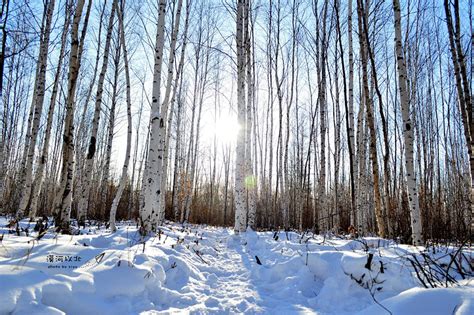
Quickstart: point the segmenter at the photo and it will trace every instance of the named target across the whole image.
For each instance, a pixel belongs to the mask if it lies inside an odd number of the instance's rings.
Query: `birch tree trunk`
[[[244,41],[243,28],[245,24],[244,15],[246,5],[245,0],[238,0],[237,5],[236,30],[237,65],[237,89],[238,123],[240,127],[238,132],[236,146],[235,179],[235,221],[234,228],[236,232],[244,232],[246,229],[246,216],[245,212],[246,208],[245,187],[245,134],[243,126],[245,126],[245,78]]]
[[[322,29],[321,50],[319,63],[320,73],[320,84],[318,96],[319,100],[320,128],[320,170],[318,182],[318,202],[317,206],[323,217],[319,219],[322,221],[321,225],[317,222],[318,227],[324,230],[326,230],[328,226],[328,210],[326,202],[326,150],[327,114],[326,81],[327,51],[328,49],[326,24],[327,14],[327,2],[324,3],[322,21],[323,25]]]
[[[474,229],[474,111],[471,91],[467,73],[464,53],[461,44],[459,5],[459,0],[454,0],[454,14],[455,26],[453,26],[453,21],[449,1],[445,0],[444,5],[449,38],[451,57],[453,63],[455,75],[457,91],[461,115],[464,131],[464,135],[467,147],[467,151],[470,162],[470,168],[471,190],[470,196],[471,218],[471,234]],[[471,71],[473,68],[473,62],[471,59]],[[470,36],[474,39],[474,31]],[[474,45],[471,41],[471,50]]]
[[[223,153],[224,175],[224,200],[223,221],[223,225],[227,227],[227,223],[228,201],[229,188],[230,174],[230,162],[231,156],[230,152],[231,148],[229,145],[225,148],[223,148]]]
[[[352,228],[356,226],[355,218],[356,204],[355,179],[355,175],[356,167],[355,163],[354,140],[353,102],[353,73],[352,38],[352,16],[351,12],[352,8],[352,0],[349,0],[348,9],[348,27],[349,49],[349,84],[347,83],[346,76],[346,71],[344,59],[344,51],[342,43],[342,36],[339,12],[340,1],[337,0],[335,10],[337,22],[337,29],[341,63],[342,69],[344,93],[344,104],[346,116],[345,122],[348,145],[349,165],[350,186],[351,196],[350,219],[349,223]]]
[[[19,179],[20,184],[19,187],[23,187],[25,185],[26,175],[26,165],[28,158],[29,151],[29,147],[31,140],[32,125],[34,120],[35,108],[36,104],[34,100],[36,94],[36,90],[33,90],[33,101],[31,104],[28,117],[25,137],[25,141],[23,151],[21,165],[22,166],[20,170]],[[41,60],[37,60],[37,63],[34,87],[38,86],[40,66]],[[43,19],[43,24],[40,30],[44,30],[44,16]],[[43,37],[42,35],[40,41],[41,41]],[[23,135],[23,132],[19,133]],[[22,126],[23,131],[24,126]]]
[[[268,73],[267,80],[269,93],[268,94],[268,108],[266,118],[266,125],[267,133],[266,131],[265,151],[268,152],[268,180],[265,193],[266,213],[268,217],[267,224],[273,227],[275,220],[273,205],[273,195],[272,191],[273,177],[273,71],[272,58],[273,54],[272,49],[273,13],[273,1],[269,0],[268,19],[268,24],[267,49],[266,49]]]
[[[0,45],[0,99],[3,95],[3,83],[4,75],[5,57],[5,53],[8,33],[6,28],[9,15],[9,10],[10,0],[2,1],[1,12],[0,17],[3,22],[2,27],[1,25],[2,39]],[[3,187],[4,189],[3,176],[0,180],[0,198],[4,197],[3,196]],[[1,148],[3,149],[5,139],[1,138],[2,144]],[[3,203],[0,201],[0,205]],[[3,154],[3,151],[0,153]]]
[[[363,0],[358,0],[358,22],[359,36],[362,70],[362,81],[363,89],[362,94],[366,109],[367,117],[367,124],[370,134],[370,142],[369,146],[370,152],[370,157],[372,164],[372,172],[374,185],[373,185],[375,204],[375,214],[378,234],[382,237],[385,237],[386,233],[386,228],[382,210],[382,203],[379,185],[380,181],[376,140],[376,135],[373,104],[370,94],[369,88],[367,64],[368,59],[367,48],[367,44],[364,37],[363,21],[365,12]]]
[[[184,100],[182,99],[183,79],[181,76],[179,91],[177,98],[177,114],[176,131],[176,135],[174,167],[173,186],[172,205],[174,216],[175,221],[180,221],[180,216],[179,209],[180,211],[179,203],[179,199],[181,192],[182,187],[179,184],[182,179],[181,177],[180,168],[181,144],[182,140],[181,129],[182,128],[181,123],[183,111]]]
[[[28,142],[28,150],[26,162],[24,166],[24,185],[20,202],[16,215],[17,220],[22,218],[30,200],[32,185],[32,175],[35,152],[40,122],[43,109],[44,98],[45,94],[46,76],[49,42],[50,37],[52,20],[55,4],[55,0],[50,0],[47,5],[45,26],[40,45],[37,67],[37,76],[35,83],[33,102],[32,107],[34,106],[34,116],[32,126],[30,133],[31,136]]]
[[[108,60],[114,20],[115,12],[117,4],[116,5],[117,0],[114,0],[109,18],[102,67],[99,76],[95,104],[94,116],[92,122],[92,128],[85,165],[84,172],[86,176],[80,184],[79,190],[80,194],[80,198],[78,202],[77,217],[79,225],[84,225],[87,214],[91,182],[92,178],[92,173],[95,153],[97,148],[97,136],[99,124],[102,101],[102,97],[105,77],[108,66]]]
[[[200,55],[199,51],[201,48],[201,35],[199,38],[196,51],[195,50],[196,58],[194,76],[194,80],[193,97],[191,111],[192,111],[191,118],[191,127],[189,139],[189,143],[187,151],[186,158],[185,178],[184,178],[186,189],[185,193],[186,195],[181,216],[180,221],[183,222],[189,217],[192,190],[193,186],[194,178],[194,168],[193,164],[194,158],[194,150],[195,146],[194,144],[195,138],[194,133],[195,127],[197,95],[198,83],[198,77],[200,61]]]
[[[355,146],[354,123],[354,112],[353,108],[354,90],[354,69],[353,50],[352,27],[352,0],[348,0],[348,42],[349,48],[348,57],[349,67],[348,90],[348,117],[347,117],[349,126],[348,127],[348,144],[353,156],[351,163],[352,171],[352,177],[355,177],[355,173],[357,169],[355,158]],[[350,218],[351,225],[357,226],[356,217],[356,212],[358,211],[357,204],[357,195],[355,192],[355,180],[354,178],[352,182],[353,198],[352,196],[353,203],[353,207]]]
[[[339,46],[336,46],[336,52],[334,56],[334,62],[336,66],[334,73],[334,87],[330,90],[335,92],[334,99],[335,99],[333,108],[334,128],[335,135],[334,144],[334,151],[335,149],[334,158],[334,205],[332,206],[332,210],[330,223],[330,227],[334,232],[338,233],[339,228],[341,220],[340,206],[339,195],[339,179],[341,171],[340,169],[341,153],[341,118],[339,100],[340,96],[339,85],[339,77],[338,72],[339,70],[337,65],[339,56],[340,53],[342,60],[342,50],[339,50]]]
[[[121,43],[123,57],[124,63],[126,83],[127,120],[127,143],[124,163],[122,168],[122,172],[118,190],[113,201],[110,212],[110,230],[115,231],[116,229],[115,220],[117,208],[126,185],[127,185],[128,173],[128,165],[130,160],[132,129],[131,100],[131,85],[128,58],[128,52],[126,47],[125,34],[123,11],[124,5],[122,0],[122,10],[118,5],[117,1],[114,1],[118,17],[120,39]]]
[[[76,87],[77,80],[81,63],[82,48],[83,44],[79,41],[78,34],[78,30],[81,18],[85,0],[78,0],[74,15],[71,32],[71,43],[69,63],[68,83],[68,87],[66,99],[66,116],[63,134],[63,139],[61,183],[55,208],[55,224],[58,231],[65,233],[70,233],[69,225],[72,197],[74,162],[74,111]],[[83,30],[87,30],[87,20],[88,16],[86,14],[86,19],[84,23]],[[90,10],[90,1],[87,9]]]
[[[408,82],[407,73],[402,44],[401,25],[401,16],[399,0],[393,0],[394,21],[395,35],[395,43],[398,75],[399,79],[399,86],[400,102],[403,120],[403,134],[405,145],[405,158],[406,176],[408,191],[410,210],[412,234],[412,239],[413,245],[422,246],[424,239],[422,228],[421,216],[418,197],[418,190],[416,180],[416,175],[414,171],[413,150],[413,128],[411,118],[409,94],[407,80]]]
[[[279,70],[280,65],[284,66],[284,62],[283,55],[280,60],[280,52],[282,52],[281,37],[281,28],[282,20],[281,13],[282,7],[279,1],[276,6],[276,13],[275,34],[273,34],[275,40],[274,57],[272,58],[273,64],[271,65],[274,69],[274,75],[276,91],[276,97],[278,101],[278,130],[276,156],[276,176],[275,195],[273,207],[273,212],[281,211],[282,221],[277,221],[278,216],[274,215],[275,223],[283,224],[286,228],[288,220],[288,209],[286,206],[286,191],[285,193],[283,162],[284,158],[283,123],[283,91],[282,87],[284,82],[285,74],[285,69]],[[273,93],[271,93],[271,97],[273,97]]]
[[[106,139],[104,153],[103,155],[99,154],[99,157],[104,156],[103,166],[97,168],[102,171],[102,176],[101,179],[98,173],[95,177],[95,181],[100,187],[96,188],[98,195],[97,202],[100,213],[100,215],[107,212],[108,197],[111,184],[109,180],[110,176],[110,168],[112,153],[112,149],[115,126],[115,118],[118,99],[118,91],[121,51],[121,45],[120,38],[118,38],[118,42],[115,47],[115,54],[113,57],[113,70],[114,68],[113,78],[111,84],[111,95],[109,115],[107,126],[102,135]],[[93,187],[90,187],[90,191],[94,192]]]
[[[166,9],[166,0],[160,0],[159,7],[158,25],[155,46],[152,95],[152,106],[150,118],[150,137],[148,147],[148,153],[143,177],[142,192],[144,199],[140,210],[141,230],[141,234],[147,234],[155,229],[159,218],[159,214],[162,210],[161,199],[161,195],[164,191],[162,185],[163,150],[165,127],[165,122],[162,116],[162,111],[160,110],[161,82],[161,74],[164,44],[165,21]]]
[[[97,49],[92,77],[85,99],[84,104],[75,138],[75,183],[78,188],[82,187],[84,160],[80,157],[87,148],[85,146],[87,142],[88,128],[85,127],[86,123],[86,116],[89,107],[89,103],[95,84],[97,76],[97,71],[99,67],[102,33],[104,16],[106,11],[107,1],[103,1],[103,4],[100,13],[98,33],[97,38]],[[75,189],[73,193],[74,194],[73,198],[79,199],[80,189]],[[86,174],[87,177],[90,174]]]
[[[166,88],[163,102],[161,106],[161,112],[163,120],[167,122],[162,131],[166,133],[161,137],[164,137],[163,150],[164,151],[163,158],[163,165],[160,172],[162,172],[161,179],[161,186],[166,191],[168,160],[168,153],[171,127],[173,115],[173,110],[178,82],[182,71],[183,71],[185,50],[187,42],[187,30],[189,18],[189,6],[187,11],[181,56],[177,72],[174,86],[172,86],[174,69],[174,64],[176,57],[176,46],[179,30],[181,11],[183,0],[178,0],[175,17],[174,15],[175,22],[172,31],[170,47],[170,52],[168,60],[168,74],[166,84]],[[161,225],[165,217],[165,193],[161,194],[160,203],[163,205],[160,210],[158,221]],[[170,113],[168,119],[168,111]],[[188,0],[188,7],[190,2]],[[166,127],[166,126],[168,126],[168,132]]]
[[[385,116],[383,110],[383,103],[382,96],[381,92],[379,88],[378,78],[376,70],[375,58],[373,50],[372,51],[369,35],[369,29],[368,14],[366,10],[364,10],[362,20],[365,41],[366,43],[366,52],[368,56],[370,61],[372,78],[372,83],[378,97],[379,109],[383,134],[383,139],[385,154],[383,154],[384,183],[385,203],[384,209],[388,211],[382,211],[383,214],[381,219],[384,221],[384,225],[386,230],[386,233],[390,234],[386,222],[387,214],[391,214],[389,182],[390,181],[389,158],[390,151],[389,147],[389,143],[388,128]],[[372,13],[375,15],[376,12]]]
[[[189,26],[189,18],[192,2],[191,0],[187,0],[186,7],[185,27],[183,37],[183,42],[181,50],[181,55],[174,87],[173,94],[171,100],[171,104],[175,103],[177,97],[178,106],[177,113],[176,134],[175,155],[174,168],[173,185],[172,206],[176,221],[180,220],[180,214],[179,212],[180,208],[178,199],[183,188],[177,184],[182,180],[178,167],[181,160],[180,158],[181,142],[181,123],[183,112],[183,108],[185,100],[182,98],[183,86],[183,79],[182,75],[184,64],[185,51],[187,43],[187,37]],[[168,148],[171,134],[170,131],[167,136],[167,140],[166,147]],[[184,221],[184,212],[181,215],[181,221]],[[177,95],[177,86],[179,83],[179,92]],[[169,127],[171,127],[171,122],[169,122]]]
[[[70,23],[71,14],[70,13],[70,3],[68,2],[65,9],[65,20],[61,37],[61,46],[59,54],[58,63],[53,83],[52,93],[50,98],[50,102],[43,144],[42,152],[40,157],[32,192],[30,210],[29,216],[31,220],[36,216],[38,209],[38,201],[44,179],[43,180],[46,164],[48,160],[49,147],[51,136],[54,112],[56,104],[63,60],[65,56],[65,52],[67,36]]]
[[[252,143],[251,139],[253,122],[252,117],[252,113],[255,95],[254,92],[254,79],[252,71],[251,38],[251,28],[253,28],[251,23],[250,0],[245,0],[244,15],[246,27],[245,28],[245,51],[247,83],[247,93],[246,116],[245,139],[245,156],[246,170],[245,179],[247,199],[247,225],[252,228],[255,227],[256,210],[255,199],[255,191],[256,181],[253,170],[251,149]]]

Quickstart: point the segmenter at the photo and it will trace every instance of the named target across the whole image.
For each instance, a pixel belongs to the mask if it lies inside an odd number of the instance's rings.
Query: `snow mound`
[[[388,314],[387,310],[394,314],[474,314],[474,286],[470,281],[473,250],[465,247],[462,257],[453,264],[452,257],[457,248],[417,248],[378,238],[366,238],[355,240],[315,236],[310,233],[299,234],[295,232],[257,232],[250,230],[236,235],[231,229],[168,223],[153,237],[141,238],[135,226],[122,223],[114,234],[105,229],[89,227],[76,236],[56,235],[50,232],[38,241],[35,234],[18,236],[9,233],[7,228],[0,228],[0,234],[5,234],[0,246],[0,314],[105,314],[212,313],[270,313],[285,314],[306,313],[329,314]],[[416,270],[410,259],[423,262],[436,261],[440,269],[448,266],[452,287],[441,288],[441,282],[437,283],[438,288],[425,289],[419,275],[431,270]],[[0,217],[0,226],[5,226],[5,219]]]
[[[421,315],[444,314],[474,314],[474,288],[471,286],[462,286],[464,287],[424,289],[418,287],[407,290],[391,298],[384,300],[384,307],[390,310],[394,315],[399,314],[416,314]],[[380,306],[374,305],[359,314],[372,315],[380,314],[381,310]]]

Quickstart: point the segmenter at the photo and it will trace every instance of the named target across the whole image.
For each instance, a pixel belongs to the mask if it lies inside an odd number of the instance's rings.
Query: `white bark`
[[[79,124],[76,132],[75,143],[75,158],[76,162],[75,167],[75,182],[77,187],[82,187],[83,176],[84,159],[81,159],[81,155],[83,154],[84,147],[87,143],[88,128],[85,127],[86,119],[86,115],[88,111],[89,106],[89,102],[94,88],[97,76],[97,71],[99,67],[101,42],[102,35],[103,19],[106,9],[107,1],[103,1],[102,7],[99,20],[99,26],[97,38],[98,38],[97,45],[97,49],[93,72],[92,77],[84,103],[83,109],[81,115]],[[78,198],[81,189],[74,189],[74,198]]]
[[[172,204],[174,215],[176,222],[180,219],[178,199],[181,189],[181,187],[177,185],[181,179],[178,170],[181,141],[181,121],[184,102],[181,98],[181,94],[183,81],[182,75],[184,64],[184,60],[187,42],[187,37],[189,25],[189,16],[191,8],[191,0],[188,0],[186,4],[186,10],[185,27],[183,37],[183,41],[181,49],[181,55],[174,87],[173,94],[171,101],[171,105],[175,103],[177,97],[178,97],[178,108],[176,130],[176,138],[175,155],[174,168],[173,189]],[[168,149],[171,132],[168,132],[166,146],[166,163],[168,159]],[[177,96],[177,86],[179,81],[180,82],[179,93],[181,93]],[[170,129],[171,127],[171,121],[168,122]],[[182,216],[181,221],[184,221],[184,216]]]
[[[370,152],[370,159],[372,163],[373,187],[375,204],[374,205],[374,210],[376,219],[378,235],[385,238],[386,232],[386,228],[384,219],[382,213],[383,214],[381,196],[379,186],[380,179],[379,178],[378,160],[376,140],[376,134],[373,104],[370,91],[369,92],[368,65],[368,54],[367,43],[365,40],[364,35],[363,22],[364,16],[368,12],[364,9],[362,0],[358,0],[357,4],[358,10],[358,21],[359,39],[361,60],[362,82],[362,92],[363,102],[365,102],[366,112],[366,120],[370,138],[369,146]]]
[[[186,18],[186,23],[180,62],[179,64],[173,89],[172,87],[174,68],[174,63],[176,56],[176,49],[177,37],[179,30],[181,11],[183,0],[178,0],[175,17],[175,21],[172,32],[171,38],[169,59],[168,62],[168,74],[164,99],[161,108],[161,110],[163,121],[167,122],[162,131],[167,133],[161,136],[165,137],[164,143],[163,165],[159,171],[162,173],[161,178],[162,179],[161,186],[165,192],[166,190],[168,161],[168,153],[171,127],[173,115],[173,109],[177,87],[184,64],[184,55],[187,41],[186,36],[187,36],[188,14]],[[160,224],[164,221],[165,215],[165,193],[162,193],[160,203],[162,205],[160,209],[158,221]],[[169,126],[167,131],[165,126]],[[171,108],[169,111],[168,109],[171,104]],[[170,110],[169,118],[167,117]]]
[[[355,221],[357,224],[357,229],[362,235],[365,231],[365,225],[364,217],[366,210],[365,203],[367,186],[366,175],[366,142],[367,144],[366,136],[364,120],[365,103],[361,99],[360,103],[357,120],[357,174],[358,176],[356,193],[357,191]]]
[[[328,229],[329,214],[326,202],[326,146],[327,120],[327,104],[326,91],[327,81],[326,74],[327,52],[328,48],[326,30],[327,8],[327,2],[325,5],[323,16],[322,15],[323,30],[321,47],[320,66],[320,86],[319,95],[320,117],[320,171],[318,183],[318,209],[322,215],[320,219],[321,224],[320,228],[324,231]],[[319,222],[316,222],[318,227]]]
[[[40,45],[37,67],[37,76],[35,83],[33,102],[32,107],[34,107],[34,116],[32,126],[30,133],[30,138],[28,142],[28,150],[26,162],[24,166],[24,185],[20,202],[16,215],[17,220],[22,218],[27,208],[30,199],[32,187],[32,176],[33,164],[40,121],[42,113],[45,93],[46,76],[49,42],[52,20],[55,4],[55,0],[51,0],[47,5],[45,26]]]
[[[251,40],[254,38],[251,38],[250,8],[250,0],[246,0],[244,11],[245,23],[246,25],[245,44],[247,79],[247,93],[246,116],[245,141],[245,154],[246,172],[245,176],[247,195],[247,226],[254,228],[255,226],[256,212],[255,195],[256,179],[254,176],[252,161],[252,154],[251,149],[252,143],[251,138],[252,134],[253,120],[252,113],[255,95],[254,92],[254,79],[252,69]]]
[[[115,125],[115,112],[117,104],[118,90],[119,71],[120,63],[120,48],[116,51],[116,55],[114,57],[114,72],[112,84],[112,88],[111,95],[112,93],[107,129],[107,137],[104,130],[104,137],[106,138],[105,153],[105,157],[103,163],[103,167],[100,167],[102,171],[102,177],[99,181],[99,175],[97,175],[96,183],[101,183],[102,187],[100,193],[100,202],[106,204],[107,200],[108,192],[110,187],[109,183],[110,169],[110,165],[112,154],[112,148]]]
[[[139,173],[140,171],[137,172],[136,164],[138,159],[138,155],[139,139],[142,120],[143,107],[144,101],[144,92],[142,88],[140,103],[138,113],[137,125],[135,129],[136,134],[135,137],[135,142],[133,157],[132,170],[132,174],[130,184],[130,196],[128,208],[128,214],[127,218],[130,220],[132,217],[133,210],[135,209],[137,193],[139,186],[139,181],[138,179],[135,187],[135,181],[136,173]],[[141,167],[141,162],[140,165]]]
[[[348,54],[349,60],[348,98],[348,115],[347,119],[349,120],[348,137],[350,139],[349,144],[352,155],[351,164],[352,162],[352,176],[355,177],[357,168],[355,156],[355,150],[354,119],[354,111],[353,107],[354,91],[354,65],[353,50],[352,27],[352,0],[348,0],[348,40],[349,50]],[[350,215],[350,224],[355,227],[357,225],[356,218],[356,212],[358,211],[357,204],[357,193],[355,193],[354,203],[352,206],[353,208]],[[352,183],[355,184],[355,179]]]
[[[56,72],[55,74],[51,97],[50,98],[50,102],[44,138],[42,151],[39,162],[32,193],[29,217],[32,219],[36,216],[38,209],[38,201],[43,183],[43,179],[46,165],[48,159],[49,147],[52,129],[54,112],[59,88],[60,75],[64,57],[65,57],[66,40],[70,23],[70,14],[68,8],[69,4],[67,4],[65,16],[65,20],[62,32],[61,41],[61,45]]]
[[[412,239],[413,245],[421,246],[424,240],[423,235],[420,209],[419,205],[418,194],[413,158],[413,129],[411,117],[409,96],[407,80],[407,73],[402,44],[401,25],[401,17],[399,0],[393,0],[395,39],[395,43],[397,62],[397,66],[399,81],[399,86],[400,102],[403,120],[403,133],[405,144],[405,158],[406,176],[408,191],[410,210],[412,234]]]
[[[118,101],[119,94],[118,90],[120,72],[121,48],[120,32],[117,32],[118,38],[114,48],[115,52],[113,59],[113,70],[114,68],[113,78],[111,84],[111,97],[108,124],[107,128],[106,145],[104,149],[105,153],[98,156],[105,156],[105,159],[100,167],[102,171],[102,178],[95,181],[101,185],[98,194],[100,196],[97,203],[98,205],[96,211],[100,211],[100,214],[108,212],[108,198],[111,185],[109,182],[113,140],[115,127],[115,112]],[[104,133],[103,132],[105,138],[105,131]]]
[[[78,203],[77,216],[79,224],[83,224],[86,218],[89,198],[90,188],[92,178],[91,174],[93,169],[94,158],[97,146],[97,136],[99,124],[102,101],[103,88],[105,79],[106,72],[108,67],[108,60],[115,13],[115,9],[117,0],[114,0],[109,18],[102,66],[98,82],[95,104],[94,116],[92,122],[92,128],[88,151],[86,155],[86,159],[84,171],[85,176],[84,180],[80,183],[81,187],[79,187],[80,198]]]
[[[183,81],[181,77],[179,92],[177,104],[178,105],[177,112],[176,133],[175,156],[174,165],[173,190],[172,203],[174,218],[177,222],[180,218],[179,207],[179,202],[178,200],[181,193],[181,185],[179,185],[181,180],[179,164],[180,164],[181,146],[182,139],[181,138],[181,124],[184,101],[181,96],[182,87]]]
[[[159,5],[159,11],[158,24],[155,47],[154,68],[152,94],[152,106],[150,118],[150,138],[148,148],[148,153],[142,184],[143,203],[140,210],[140,214],[142,233],[146,234],[155,229],[159,218],[159,214],[162,210],[161,199],[161,195],[164,191],[162,185],[163,149],[165,130],[165,122],[160,111],[161,81],[161,74],[164,43],[165,20],[166,10],[166,0],[160,0]]]
[[[238,116],[238,123],[240,127],[237,135],[235,173],[235,223],[234,228],[236,232],[242,232],[246,230],[246,217],[245,212],[246,208],[245,183],[245,135],[243,126],[245,126],[245,71],[243,27],[245,23],[244,18],[244,12],[245,0],[238,0],[237,5],[236,32],[237,62],[237,94]]]
[[[122,195],[124,190],[127,183],[128,175],[128,166],[130,158],[132,131],[131,101],[131,86],[130,79],[128,58],[128,54],[126,46],[124,25],[123,14],[118,6],[117,0],[115,4],[118,15],[119,28],[120,38],[124,62],[126,82],[126,90],[127,112],[127,144],[124,163],[122,168],[122,172],[118,190],[112,204],[110,212],[110,229],[115,232],[116,228],[115,223],[116,212]]]
[[[71,33],[71,45],[69,62],[68,87],[66,101],[66,118],[64,126],[63,139],[63,156],[61,176],[61,184],[60,189],[57,195],[55,208],[55,222],[57,229],[68,234],[72,197],[74,162],[74,106],[77,80],[81,63],[81,47],[78,36],[78,30],[81,18],[85,0],[78,0],[74,15]],[[87,23],[85,23],[84,28],[87,28]]]

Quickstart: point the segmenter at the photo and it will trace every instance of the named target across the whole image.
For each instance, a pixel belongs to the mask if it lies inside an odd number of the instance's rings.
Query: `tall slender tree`
[[[422,245],[424,241],[418,195],[418,190],[414,165],[414,151],[413,147],[414,139],[413,130],[414,130],[412,122],[408,86],[408,79],[402,43],[401,24],[401,13],[399,0],[393,0],[396,57],[397,61],[398,83],[400,102],[403,120],[403,134],[405,145],[405,159],[406,177],[408,189],[412,235],[412,241],[414,245]]]
[[[166,6],[166,0],[160,0],[158,8],[159,13],[157,31],[155,43],[153,76],[152,97],[152,105],[150,119],[150,127],[147,159],[145,165],[142,188],[143,202],[140,210],[141,230],[142,234],[146,234],[155,229],[158,223],[159,213],[162,211],[160,202],[162,193],[164,193],[161,176],[163,175],[163,146],[159,142],[164,141],[165,123],[160,107],[161,87],[161,72],[163,59],[165,24]]]
[[[42,148],[38,167],[36,173],[31,196],[31,203],[29,216],[31,220],[35,217],[38,211],[38,201],[44,179],[44,175],[49,154],[49,145],[51,140],[52,134],[53,121],[54,113],[57,101],[61,72],[64,58],[65,58],[66,41],[71,20],[71,4],[68,0],[65,7],[65,19],[62,31],[61,40],[61,44],[57,66],[55,73],[48,111],[47,119]]]
[[[22,178],[21,182],[24,183],[21,200],[16,214],[17,220],[21,219],[29,203],[32,189],[33,165],[40,122],[42,114],[45,93],[46,81],[46,76],[49,42],[54,9],[55,5],[55,0],[51,0],[46,3],[44,31],[41,35],[41,39],[37,65],[33,101],[32,108],[34,108],[34,116],[31,128],[33,128],[29,132],[30,137],[27,141],[28,146],[26,162],[23,166]]]
[[[125,1],[122,0],[120,6],[117,1],[113,1],[116,8],[119,27],[118,31],[120,39],[120,46],[122,49],[122,54],[124,63],[126,84],[127,121],[127,139],[125,157],[119,184],[118,190],[115,196],[111,207],[109,220],[110,224],[110,229],[115,232],[116,228],[115,221],[116,212],[124,190],[127,184],[131,148],[132,134],[132,118],[131,109],[132,105],[131,98],[131,85],[128,54],[125,38],[124,15]]]
[[[115,15],[117,0],[113,0],[108,23],[103,59],[101,71],[99,77],[95,102],[94,116],[92,122],[92,129],[86,156],[84,174],[87,174],[79,189],[80,197],[78,204],[78,223],[83,225],[86,218],[92,179],[91,175],[93,167],[94,159],[97,148],[97,136],[99,125],[102,102],[103,102],[102,98],[104,87],[105,76],[107,71],[109,54]]]
[[[453,63],[455,75],[458,99],[464,131],[465,140],[467,145],[467,151],[470,162],[471,193],[470,197],[471,215],[471,234],[474,230],[474,110],[472,98],[472,92],[470,88],[470,81],[472,85],[472,80],[468,80],[465,53],[461,44],[461,22],[459,8],[459,0],[454,0],[454,26],[453,23],[453,16],[451,12],[451,7],[449,1],[445,0],[444,5],[449,38],[451,57]],[[471,58],[471,71],[474,63]],[[474,39],[474,31],[470,36]],[[471,41],[471,50],[473,45]]]
[[[88,24],[88,20],[92,0],[89,1],[81,35],[81,39],[79,39],[79,26],[81,19],[85,0],[78,0],[76,7],[72,24],[71,37],[71,44],[69,62],[68,80],[66,102],[66,117],[64,125],[62,150],[61,185],[57,195],[55,207],[55,221],[58,230],[68,234],[70,231],[69,223],[71,210],[74,166],[74,108],[77,85],[77,81],[81,64],[82,51],[84,46],[84,39]]]
[[[236,145],[235,189],[235,221],[234,228],[236,232],[242,232],[246,230],[247,225],[245,189],[245,134],[243,126],[245,126],[245,68],[245,44],[244,37],[245,13],[248,8],[248,3],[244,0],[237,0],[236,32],[237,66],[237,96],[238,116],[237,120],[239,125],[239,128]]]

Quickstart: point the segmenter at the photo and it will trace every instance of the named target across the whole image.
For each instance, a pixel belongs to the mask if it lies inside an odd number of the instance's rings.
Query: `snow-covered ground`
[[[282,314],[305,313],[328,314],[460,314],[474,314],[474,284],[468,273],[472,274],[473,251],[467,248],[454,264],[450,255],[457,253],[455,248],[438,247],[425,250],[376,238],[352,240],[317,236],[292,232],[247,232],[236,236],[232,229],[167,223],[156,236],[142,241],[134,225],[121,224],[115,234],[104,228],[90,227],[77,236],[59,235],[49,232],[37,241],[35,232],[20,236],[8,233],[6,218],[0,218],[0,235],[4,234],[0,247],[0,314],[135,314],[180,313],[245,313]],[[446,288],[425,289],[419,280],[409,258],[422,264],[431,258],[437,263],[423,271],[436,273],[436,268],[446,268],[457,284]],[[455,271],[460,266],[466,272],[462,275]],[[430,278],[438,286],[430,276],[424,277],[422,270],[418,270],[422,279]],[[29,224],[25,221],[20,224],[25,227]],[[369,256],[374,258],[368,263]]]

